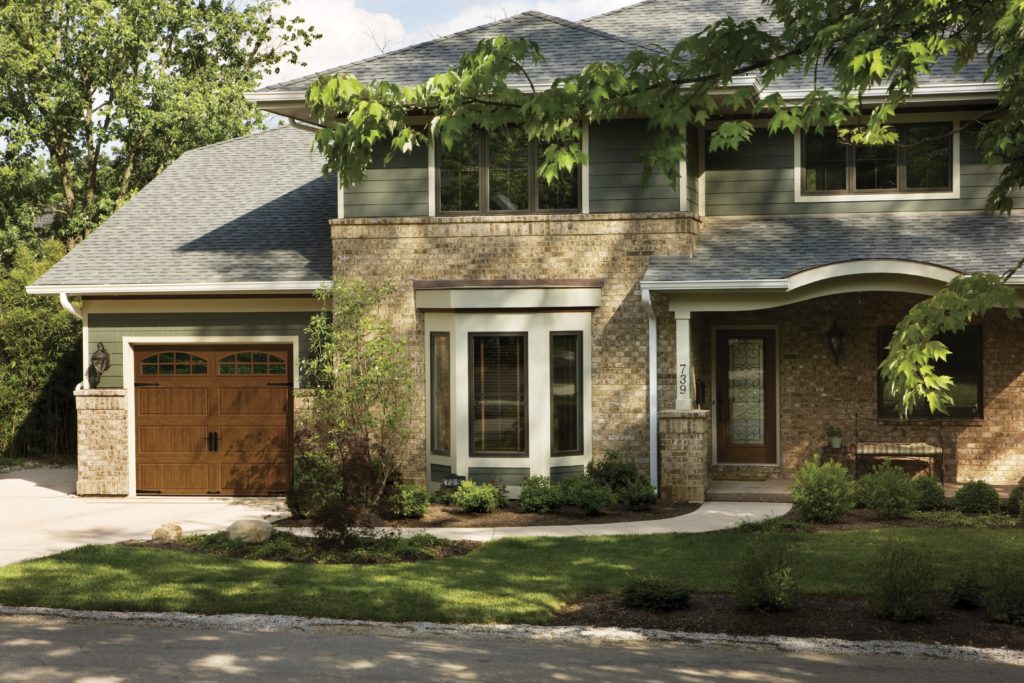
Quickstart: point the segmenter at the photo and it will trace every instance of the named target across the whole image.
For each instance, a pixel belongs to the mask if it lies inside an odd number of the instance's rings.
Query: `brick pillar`
[[[709,474],[711,425],[710,412],[706,410],[664,410],[658,414],[659,450],[659,488],[662,499],[677,501],[704,502],[709,481]]]
[[[77,495],[100,495],[125,496],[129,494],[128,449],[128,425],[126,401],[126,391],[122,389],[83,389],[75,391],[77,418],[78,466]]]

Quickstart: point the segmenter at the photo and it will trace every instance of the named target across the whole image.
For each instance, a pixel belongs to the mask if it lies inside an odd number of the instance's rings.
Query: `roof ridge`
[[[629,10],[632,10],[640,6],[660,1],[661,0],[641,0],[635,3],[599,14],[580,20],[580,23],[582,23],[609,16]],[[685,2],[688,0],[682,0]]]
[[[306,129],[312,129],[308,126],[301,126],[295,123],[289,123],[269,128],[252,130],[248,133],[231,138],[189,149],[179,155],[178,159],[194,152],[198,152],[244,139],[261,135],[273,133],[284,130],[295,129],[299,130]]]
[[[534,10],[523,12],[523,13],[571,28],[578,31],[589,33],[605,38],[610,39],[645,50],[652,49],[652,45],[636,41],[629,38],[590,27],[580,22],[566,19]]]

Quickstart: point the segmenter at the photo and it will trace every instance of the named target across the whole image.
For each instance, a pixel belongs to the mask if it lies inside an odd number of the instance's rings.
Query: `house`
[[[554,186],[537,184],[523,140],[471,138],[449,152],[433,146],[373,167],[363,181],[345,189],[321,175],[304,94],[312,76],[256,91],[253,102],[296,123],[186,153],[29,289],[32,293],[81,297],[84,366],[101,354],[78,390],[79,494],[274,493],[289,488],[293,389],[300,386],[299,362],[306,351],[303,328],[317,305],[311,294],[332,277],[354,276],[397,284],[400,296],[390,316],[410,343],[418,387],[409,478],[437,485],[449,473],[514,486],[527,474],[571,477],[596,455],[613,450],[636,462],[666,497],[701,501],[711,478],[790,477],[804,460],[826,444],[825,426],[835,425],[856,445],[863,424],[885,427],[895,414],[875,372],[888,331],[912,305],[964,271],[1005,271],[1024,254],[1024,220],[983,213],[984,200],[1000,169],[986,166],[976,149],[972,121],[992,107],[997,89],[973,64],[956,74],[944,66],[927,79],[896,119],[907,145],[860,150],[838,144],[834,135],[768,135],[763,125],[738,151],[708,153],[707,130],[690,130],[688,158],[676,186],[657,174],[645,185],[639,154],[648,143],[643,120],[627,119],[587,125],[583,141],[590,163]],[[547,57],[535,81],[577,71],[586,63],[674,42],[725,12],[744,17],[762,13],[759,0],[650,0],[578,23],[531,12],[338,68],[361,78],[414,83],[448,67],[482,38],[504,34],[536,40]],[[958,403],[947,419],[916,415],[898,441],[939,448],[945,458],[929,466],[948,480],[1018,481],[1024,473],[1024,324],[995,311],[952,340]],[[814,84],[797,74],[776,86],[795,99]]]

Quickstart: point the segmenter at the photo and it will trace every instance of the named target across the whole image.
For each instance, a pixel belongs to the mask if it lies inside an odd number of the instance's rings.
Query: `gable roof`
[[[728,281],[782,280],[802,271],[820,266],[851,261],[880,259],[904,261],[932,265],[964,273],[985,271],[1001,273],[1014,266],[1024,251],[1024,217],[973,213],[930,212],[925,213],[855,214],[761,218],[707,218],[693,255],[653,256],[642,281],[655,290],[670,283],[710,283]]]
[[[331,278],[331,250],[329,220],[337,215],[336,179],[322,177],[322,159],[313,150],[313,131],[288,125],[186,152],[139,192],[27,290],[35,294],[169,291],[290,289],[307,290]]]
[[[588,26],[534,11],[530,11],[501,20],[320,72],[259,89],[253,94],[293,92],[303,94],[320,75],[348,73],[365,82],[385,80],[406,85],[417,84],[456,65],[462,55],[474,49],[481,40],[501,35],[532,40],[539,44],[546,61],[530,68],[530,76],[538,87],[546,87],[554,78],[578,73],[587,63],[602,60],[621,60],[631,51],[648,48],[644,44]],[[522,77],[509,79],[509,85],[529,89],[529,82]]]

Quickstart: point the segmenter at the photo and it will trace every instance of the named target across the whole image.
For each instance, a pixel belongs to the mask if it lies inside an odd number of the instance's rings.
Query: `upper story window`
[[[947,192],[953,189],[953,151],[954,131],[951,122],[898,124],[899,142],[888,145],[856,145],[844,143],[833,128],[822,134],[804,134],[803,139],[803,177],[802,190],[805,195],[839,195],[938,192]]]
[[[478,133],[456,143],[451,150],[438,145],[438,207],[440,213],[467,213],[486,212],[505,213],[568,212],[580,210],[580,184],[578,171],[564,172],[551,184],[540,178],[537,172],[540,162],[536,144],[527,141],[525,133],[519,128],[510,128],[503,131],[488,134]]]

